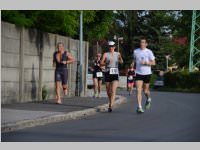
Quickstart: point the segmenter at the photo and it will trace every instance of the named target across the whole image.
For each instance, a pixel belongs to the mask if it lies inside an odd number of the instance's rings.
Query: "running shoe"
[[[112,108],[108,108],[108,112],[112,112]]]
[[[139,114],[144,113],[144,110],[141,108],[137,107],[136,113],[137,112]]]
[[[97,96],[97,93],[94,93],[93,97],[96,98],[97,98],[98,94]]]
[[[150,109],[151,105],[151,102],[150,101],[146,101],[145,105],[145,109]]]
[[[101,94],[99,92],[97,97],[100,98],[101,98]]]
[[[60,101],[56,101],[57,106],[58,105],[61,105],[63,103]]]
[[[146,101],[145,105],[145,109],[150,109],[151,105],[151,98],[148,98]]]

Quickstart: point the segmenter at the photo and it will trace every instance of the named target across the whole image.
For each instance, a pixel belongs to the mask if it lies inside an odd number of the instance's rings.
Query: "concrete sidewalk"
[[[83,118],[89,115],[93,115],[98,112],[105,111],[107,111],[108,104],[108,99],[105,97],[100,98],[84,97],[73,97],[71,98],[67,98],[63,100],[61,105],[59,105],[55,104],[55,100],[51,100],[40,102],[35,102],[16,104],[2,105],[1,112],[1,131],[4,132],[8,132],[39,125],[44,125],[49,123],[53,123],[67,120],[74,119]],[[117,96],[115,106],[119,105],[125,101],[125,97],[119,96]]]

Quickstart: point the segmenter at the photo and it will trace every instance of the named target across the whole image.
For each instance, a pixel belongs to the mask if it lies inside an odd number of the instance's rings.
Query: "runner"
[[[100,65],[101,55],[99,52],[96,56],[96,58],[94,62],[93,73],[93,77],[94,93],[94,97],[97,98],[97,97],[100,98],[101,89],[103,74],[102,69]],[[98,95],[97,92],[97,88],[98,90]]]
[[[135,83],[134,79],[135,81],[135,71],[134,66],[135,65],[131,64],[129,70],[128,68],[127,79],[127,86],[129,94],[130,96],[131,94]]]
[[[137,95],[136,97],[138,102],[137,113],[143,113],[144,111],[142,107],[142,89],[147,99],[145,105],[145,109],[149,109],[151,105],[151,99],[149,87],[150,80],[152,72],[151,71],[151,66],[155,65],[155,57],[153,53],[150,49],[146,48],[148,44],[147,45],[147,41],[145,38],[141,38],[140,41],[140,48],[134,50],[133,59],[134,59],[133,64],[137,65],[136,66],[136,83]]]
[[[109,52],[104,53],[101,61],[101,65],[104,66],[105,66],[105,78],[107,94],[109,99],[109,105],[108,112],[112,112],[112,107],[114,103],[116,94],[116,90],[118,85],[119,76],[118,63],[123,63],[123,60],[120,53],[119,52],[115,52],[115,42],[111,41],[108,42]]]
[[[64,50],[64,44],[61,42],[60,41],[57,45],[57,49],[59,49],[54,53],[53,58],[53,66],[56,67],[55,71],[55,75],[56,91],[56,104],[61,104],[61,98],[60,93],[61,81],[62,83],[62,84],[64,95],[67,95],[68,91],[67,82],[67,64],[73,63],[75,60],[73,56],[68,52]]]

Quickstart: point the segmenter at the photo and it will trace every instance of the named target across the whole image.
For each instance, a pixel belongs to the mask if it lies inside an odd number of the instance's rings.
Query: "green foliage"
[[[107,40],[113,40],[113,36],[117,34],[117,37],[123,37],[124,39],[123,43],[120,43],[120,51],[124,60],[124,64],[120,66],[125,69],[132,61],[132,55],[133,49],[139,47],[139,41],[140,37],[144,36],[148,39],[149,43],[148,47],[153,50],[156,56],[156,60],[157,64],[155,69],[164,69],[166,65],[165,55],[170,53],[172,60],[169,61],[169,65],[176,63],[180,67],[188,67],[189,49],[189,42],[188,42],[186,46],[181,46],[176,44],[171,40],[169,39],[169,35],[176,37],[186,37],[190,40],[191,21],[192,11],[190,10],[172,11],[174,10],[151,10],[147,11],[139,10],[119,10],[115,11],[107,10],[83,10],[83,20],[84,40],[90,41],[90,43],[96,43],[96,41]],[[2,10],[2,20],[10,22],[15,24],[18,26],[22,26],[34,28],[44,31],[59,34],[77,39],[79,38],[79,28],[80,10],[32,10],[34,11],[26,10]]]
[[[150,85],[152,88],[154,85],[155,80],[156,82],[157,76],[156,74],[152,74],[151,76]]]
[[[87,22],[85,21],[84,27],[85,37],[87,39],[90,41],[95,41],[100,40],[104,38],[106,38],[107,35],[112,26],[113,19],[113,15],[112,11],[108,11],[103,10],[99,11],[84,11],[85,16],[89,16],[87,17],[91,16],[87,14],[91,14],[93,15],[90,20],[91,21]],[[87,21],[87,18],[86,19]]]
[[[25,14],[20,11],[14,10],[3,10],[2,13],[2,20],[5,21],[6,21],[16,24],[17,26],[21,26],[30,27],[34,24],[34,20],[31,19],[33,18],[27,18]]]
[[[115,14],[115,18],[116,22],[113,25],[114,31],[111,32],[112,36],[116,33],[119,33],[118,37],[124,37],[124,42],[121,47],[123,54],[122,54],[125,59],[125,63],[130,63],[132,58],[132,50],[139,47],[139,41],[140,37],[144,36],[148,39],[149,43],[148,47],[155,53],[157,65],[153,69],[160,69],[162,70],[166,68],[166,62],[165,55],[170,54],[172,59],[168,63],[171,64],[176,63],[179,67],[188,66],[188,61],[189,55],[188,51],[189,45],[189,41],[186,46],[182,46],[174,43],[170,38],[169,35],[176,37],[187,37],[190,41],[191,17],[192,11],[176,11],[164,10],[166,11],[155,10],[145,11],[127,10],[125,11],[119,11]]]
[[[174,88],[189,89],[191,88],[200,89],[200,72],[194,72],[190,73],[187,71],[177,71],[179,72],[169,73],[165,74],[164,78],[165,86],[167,87]]]
[[[79,24],[77,20],[79,19],[79,12],[77,11],[71,11],[55,10],[51,10],[49,11],[40,11],[37,17],[37,19],[35,23],[36,28],[37,28],[44,31],[48,32],[57,33],[64,35],[73,37],[78,34],[78,30]]]
[[[42,31],[60,34],[62,35],[69,36],[73,38],[79,38],[79,31],[80,11],[76,10],[34,10],[32,11],[28,10],[24,11],[16,10],[3,10],[2,13],[2,20],[5,21],[13,23],[19,26],[22,26],[36,28]],[[83,20],[84,40],[90,40],[88,41],[96,40],[104,39],[110,29],[113,20],[112,17],[112,11],[105,11],[85,10],[87,11],[83,11]]]
[[[42,100],[46,100],[47,99],[47,95],[48,95],[46,86],[44,85],[42,88]]]

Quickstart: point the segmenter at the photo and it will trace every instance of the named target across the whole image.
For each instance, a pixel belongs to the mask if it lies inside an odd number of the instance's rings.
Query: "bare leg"
[[[102,80],[99,80],[98,83],[98,92],[100,95],[101,91]]]
[[[61,103],[61,99],[60,92],[61,82],[60,81],[56,81],[56,101],[57,103]]]
[[[130,93],[132,93],[133,89],[133,84],[131,84],[130,89]]]
[[[149,83],[144,83],[144,93],[147,99],[150,98],[150,92],[149,87]]]
[[[134,83],[132,83],[131,88],[131,92],[133,92]]]
[[[67,85],[63,85],[64,96],[65,95],[69,94],[68,93],[68,89]]]
[[[129,83],[128,88],[129,96],[131,93],[131,85]]]
[[[94,96],[96,96],[98,84],[98,82],[96,78],[93,78],[93,86],[94,92]]]
[[[143,81],[139,80],[137,81],[136,82],[136,87],[137,91],[136,89],[137,93],[136,95],[138,96],[136,96],[139,108],[140,107],[142,107],[142,89]]]
[[[110,106],[111,102],[111,83],[110,82],[106,82],[106,89],[109,100],[109,107],[111,107],[111,104]]]
[[[111,107],[112,107],[115,101],[116,94],[116,90],[118,86],[118,81],[113,81],[112,84],[111,91],[112,89],[111,100]]]

